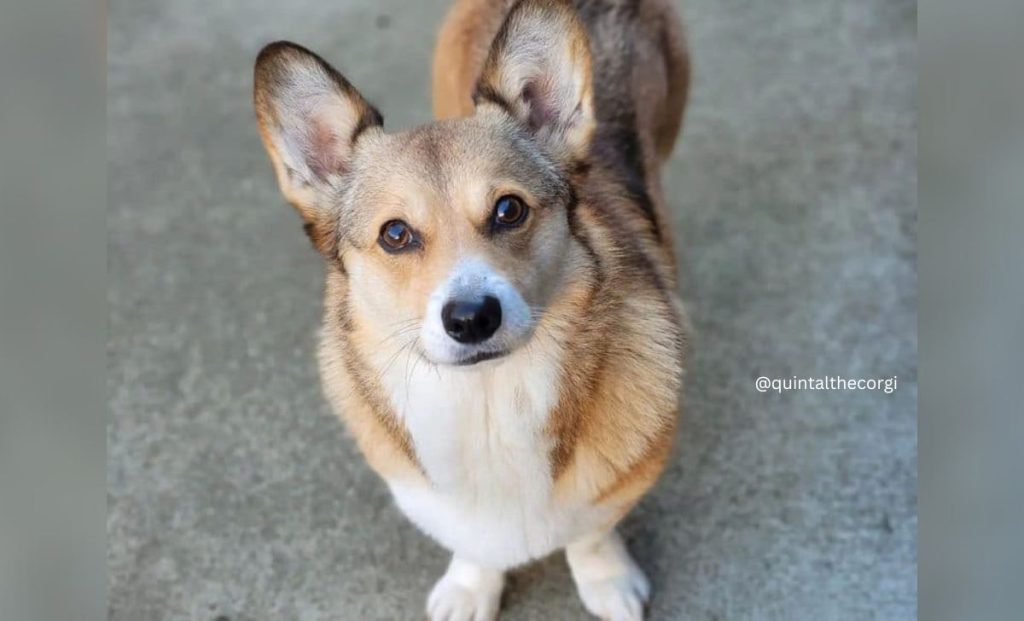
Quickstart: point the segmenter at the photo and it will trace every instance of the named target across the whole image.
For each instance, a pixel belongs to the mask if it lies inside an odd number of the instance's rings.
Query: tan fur
[[[323,388],[373,469],[391,483],[432,486],[399,407],[383,381],[395,359],[430,366],[421,335],[431,297],[466,257],[488,264],[514,287],[535,324],[521,351],[556,362],[554,409],[537,423],[537,434],[550,438],[551,454],[537,461],[538,470],[550,469],[555,504],[568,507],[594,507],[618,521],[656,481],[671,453],[688,342],[688,321],[676,293],[676,268],[669,215],[658,175],[681,125],[690,72],[681,27],[667,0],[527,0],[513,9],[514,1],[457,0],[442,29],[434,62],[434,109],[440,121],[396,135],[383,132],[379,114],[343,77],[311,52],[285,42],[268,46],[258,59],[254,94],[260,131],[286,198],[300,211],[314,245],[328,260],[320,360]],[[530,207],[528,220],[513,230],[493,232],[493,208],[499,197],[512,194]],[[418,244],[408,252],[391,253],[380,244],[380,230],[396,219],[412,224]]]
[[[345,342],[344,326],[336,320],[343,316],[348,321],[345,299],[346,282],[340,272],[330,272],[326,284],[324,333],[319,354],[322,381],[326,395],[336,411],[344,417],[347,427],[370,466],[384,478],[412,479],[425,481],[415,455],[408,433],[395,418],[387,396],[372,372],[353,355],[353,347],[338,346]]]
[[[669,0],[629,0],[622,2],[603,0],[577,0],[574,5],[602,5],[636,4],[638,31],[631,40],[635,56],[630,64],[629,89],[631,100],[638,105],[636,130],[642,145],[646,184],[661,223],[663,249],[671,254],[673,242],[669,217],[659,175],[661,166],[669,156],[681,127],[690,83],[690,64],[684,32],[675,10]],[[456,0],[440,31],[433,61],[433,107],[435,116],[440,119],[468,116],[474,113],[473,93],[484,67],[491,42],[515,0]],[[602,32],[606,36],[624,36],[618,31]],[[607,87],[599,84],[598,89]]]
[[[475,110],[472,95],[495,35],[503,23],[505,16],[516,0],[458,0],[450,9],[439,33],[432,68],[432,79],[433,110],[436,118],[441,119],[471,116]]]
[[[666,463],[675,429],[675,393],[650,384],[663,381],[665,387],[675,385],[682,343],[665,349],[662,371],[650,368],[650,359],[637,363],[615,354],[630,347],[645,347],[660,335],[675,333],[684,316],[673,295],[676,275],[669,221],[659,178],[660,166],[671,151],[680,128],[689,84],[689,63],[681,24],[668,0],[641,0],[638,4],[639,36],[635,37],[630,93],[637,109],[637,128],[647,172],[645,180],[661,224],[662,243],[650,243],[648,226],[628,209],[596,211],[589,222],[586,209],[580,209],[582,222],[599,256],[617,253],[621,248],[610,237],[625,230],[636,236],[641,248],[629,249],[652,263],[647,269],[663,282],[664,292],[642,291],[637,297],[622,295],[636,286],[622,273],[609,270],[613,282],[604,286],[621,292],[611,304],[634,307],[640,317],[653,305],[648,296],[661,297],[657,304],[671,308],[671,316],[653,318],[625,331],[619,325],[594,325],[573,331],[560,404],[552,416],[551,431],[557,439],[552,465],[561,493],[629,507],[651,486]],[[433,103],[437,118],[456,118],[474,114],[473,92],[485,68],[490,45],[514,1],[458,0],[450,11],[439,35],[433,63]],[[603,309],[600,315],[591,307],[598,303],[592,294],[573,301],[575,314],[593,322],[596,317],[620,317],[620,309]],[[616,196],[615,185],[606,179],[591,178],[586,183],[593,192]],[[653,403],[649,392],[664,395]],[[613,222],[598,222],[597,212]],[[650,408],[636,408],[637,403],[650,404]]]

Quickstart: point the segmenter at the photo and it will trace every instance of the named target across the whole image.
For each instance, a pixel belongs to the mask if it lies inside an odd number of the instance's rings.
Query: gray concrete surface
[[[656,587],[650,618],[716,621],[914,619],[916,611],[916,4],[911,0],[688,0],[685,7],[697,72],[685,132],[665,177],[676,216],[687,298],[698,334],[676,458],[655,490],[629,518],[623,531]],[[320,396],[313,355],[321,292],[321,264],[277,190],[257,135],[250,104],[251,64],[260,44],[283,37],[302,42],[334,62],[381,108],[391,129],[428,120],[428,57],[446,2],[116,0],[111,3],[109,46],[109,612],[116,621],[161,619],[213,621],[419,619],[427,590],[446,564],[446,554],[397,514],[384,488],[359,458]],[[584,619],[563,559],[554,557],[514,573],[503,619]],[[897,392],[756,392],[756,376],[829,375],[900,378]]]

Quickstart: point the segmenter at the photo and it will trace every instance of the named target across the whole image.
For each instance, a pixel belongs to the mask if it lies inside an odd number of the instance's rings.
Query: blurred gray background
[[[908,0],[689,0],[681,8],[690,36],[696,74],[684,132],[664,178],[676,217],[684,296],[690,305],[697,334],[676,458],[657,487],[627,520],[623,532],[655,585],[651,619],[812,621],[915,618],[917,545],[916,184],[916,3]],[[109,618],[114,620],[191,619],[210,621],[420,619],[427,591],[446,566],[447,554],[402,519],[320,396],[313,354],[321,300],[321,260],[310,247],[297,217],[281,199],[257,134],[250,101],[252,60],[264,42],[293,39],[329,59],[379,107],[392,130],[429,120],[429,56],[447,2],[117,0],[110,3],[108,69],[109,246],[108,439]],[[513,574],[502,619],[585,619],[563,559],[555,556]],[[897,392],[758,392],[754,378],[824,375],[900,378]]]

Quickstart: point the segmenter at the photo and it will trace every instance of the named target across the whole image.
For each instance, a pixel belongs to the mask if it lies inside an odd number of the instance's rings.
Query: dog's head
[[[436,364],[467,365],[507,354],[530,340],[537,318],[552,302],[563,280],[571,236],[568,213],[574,197],[567,176],[587,152],[594,126],[590,58],[585,31],[568,4],[525,1],[514,8],[495,40],[476,89],[476,113],[468,118],[436,122],[403,133],[384,133],[381,116],[341,74],[318,56],[292,43],[275,43],[264,48],[256,61],[254,98],[261,134],[285,197],[298,209],[316,249],[343,268],[349,283],[348,308],[363,328],[385,341],[394,335],[410,335],[420,354]]]

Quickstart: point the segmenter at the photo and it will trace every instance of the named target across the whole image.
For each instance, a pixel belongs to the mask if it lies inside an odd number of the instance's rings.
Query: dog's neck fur
[[[418,463],[429,482],[428,486],[396,480],[388,481],[398,503],[417,525],[441,543],[489,566],[512,566],[551,552],[584,523],[611,519],[611,512],[584,509],[586,499],[559,498],[551,459],[558,441],[552,434],[552,415],[562,398],[564,368],[568,362],[558,321],[541,322],[531,343],[507,356],[466,369],[431,365],[413,352],[406,352],[382,370],[381,385],[390,397],[397,420],[408,430]]]

